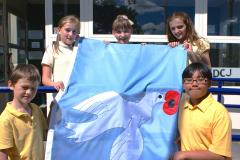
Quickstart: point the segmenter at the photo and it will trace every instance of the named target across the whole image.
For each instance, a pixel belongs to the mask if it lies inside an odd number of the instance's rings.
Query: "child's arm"
[[[0,150],[0,160],[8,160],[8,156],[6,150]]]
[[[207,151],[184,151],[176,152],[174,155],[173,160],[189,160],[187,159],[196,160],[210,160],[208,159],[215,160],[225,160],[226,157],[222,156],[206,150]]]
[[[62,81],[57,82],[53,82],[51,79],[52,75],[52,68],[50,66],[46,65],[42,65],[42,82],[43,84],[48,86],[52,86],[56,89],[58,90],[62,89],[60,90],[64,90],[64,85]]]
[[[201,58],[202,62],[206,64],[210,69],[211,67],[211,63],[209,54],[209,50],[207,51],[202,54],[201,53]]]

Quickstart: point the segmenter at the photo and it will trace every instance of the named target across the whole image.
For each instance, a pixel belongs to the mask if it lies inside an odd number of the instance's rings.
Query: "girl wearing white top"
[[[74,15],[69,15],[60,19],[59,23],[58,21],[57,36],[56,41],[51,45],[47,47],[45,52],[41,63],[42,65],[42,81],[43,85],[52,86],[57,90],[64,90],[65,87],[63,82],[64,78],[70,67],[72,55],[73,55],[73,47],[76,40],[77,40],[80,28],[80,22],[78,18]],[[51,106],[52,101],[56,94],[47,93],[47,115],[49,114]]]
[[[64,90],[64,86],[63,82],[64,76],[67,72],[67,70],[69,67],[72,54],[73,46],[75,41],[78,37],[80,25],[80,21],[79,20],[76,16],[72,15],[68,15],[60,19],[59,23],[58,24],[57,37],[55,42],[51,46],[47,47],[42,60],[42,82],[44,85],[51,86],[58,90]]]

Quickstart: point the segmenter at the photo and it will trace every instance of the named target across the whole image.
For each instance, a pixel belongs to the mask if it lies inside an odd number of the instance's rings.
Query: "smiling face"
[[[118,43],[123,44],[129,43],[129,42],[132,32],[130,29],[124,29],[120,30],[120,29],[116,31],[114,31],[112,32],[115,38],[116,38]]]
[[[70,46],[71,45],[73,44],[76,39],[78,35],[77,28],[78,30],[78,28],[77,24],[68,22],[66,22],[62,27],[58,28],[59,32],[58,33],[60,36],[60,41],[61,41],[65,44]]]
[[[183,79],[183,86],[187,94],[189,95],[192,105],[196,105],[200,103],[208,94],[208,90],[210,86],[210,80],[209,80],[202,75],[197,69],[193,74],[191,78],[187,78]]]
[[[173,19],[169,22],[169,26],[171,33],[172,31],[173,36],[180,41],[184,41],[186,37],[186,25],[183,20],[184,19],[182,19],[178,17],[177,17]]]
[[[116,38],[117,42],[117,43],[124,44],[129,43],[129,41],[131,37],[132,31],[133,33],[133,27],[132,29],[133,22],[131,20],[130,21],[126,15],[118,15],[114,21],[112,27],[112,33],[115,38]]]
[[[27,106],[32,100],[35,96],[37,92],[37,88],[39,84],[39,82],[37,81],[33,81],[35,82],[28,80],[30,79],[24,78],[20,78],[15,84],[10,81],[9,80],[8,85],[13,92],[14,96],[13,100],[13,104],[16,104],[18,106]]]

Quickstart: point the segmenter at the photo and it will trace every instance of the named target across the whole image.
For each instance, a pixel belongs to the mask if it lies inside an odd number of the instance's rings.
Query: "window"
[[[208,35],[212,35],[229,36],[240,36],[240,14],[239,10],[240,6],[240,1],[232,0],[220,0],[222,1],[216,0],[209,0],[208,3]]]
[[[212,63],[212,67],[240,67],[240,61],[239,63],[240,55],[240,44],[218,43],[211,43],[210,58]]]
[[[207,25],[207,30],[208,38],[211,42],[211,46],[210,55],[213,67],[240,67],[240,30],[239,31],[240,25],[240,14],[239,9],[240,5],[240,1],[232,0],[223,0],[219,1],[215,0],[208,0],[207,2],[208,12],[207,16],[208,20]]]
[[[3,46],[0,46],[0,82],[3,82],[5,78],[5,60],[3,50]]]
[[[11,13],[8,13],[8,43],[13,44],[11,45],[16,45],[18,47],[24,48],[26,44],[26,28],[24,20]]]
[[[3,6],[1,0],[0,3],[0,37],[3,37]],[[3,43],[3,38],[0,38],[0,45],[4,44]]]
[[[3,34],[4,36],[3,31],[3,5],[1,0],[0,2],[0,38],[1,36],[0,41],[0,82],[3,82],[5,78],[5,63],[3,44],[4,43],[3,40]]]
[[[25,51],[23,49],[9,48],[8,53],[8,58],[10,59],[8,59],[10,67],[15,66],[18,64],[25,64],[27,63],[27,59]]]
[[[53,33],[56,33],[56,29],[58,21],[63,17],[70,14],[73,14],[79,17],[80,17],[79,12],[80,14],[80,0],[73,0],[69,1],[63,0],[54,0],[52,1],[53,5],[53,24],[54,28],[53,29]]]
[[[133,33],[143,35],[165,35],[165,23],[168,16],[174,11],[184,11],[188,13],[191,17],[194,22],[194,12],[195,0],[182,1],[172,0],[167,1],[161,0],[127,0],[129,1],[123,0],[94,0],[93,9],[93,34],[111,34],[112,27],[112,23],[116,17],[116,16],[120,14],[124,14],[128,16],[134,23],[134,29]]]

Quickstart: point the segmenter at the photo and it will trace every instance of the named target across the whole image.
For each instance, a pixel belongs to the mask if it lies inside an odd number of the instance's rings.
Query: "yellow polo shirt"
[[[6,149],[9,155],[8,159],[15,160],[25,159],[32,160],[44,160],[44,137],[46,133],[47,125],[43,114],[37,105],[32,103],[29,105],[32,110],[32,116],[28,115],[28,114],[17,111],[11,104],[12,103],[8,103],[5,109],[2,113],[0,117],[0,149]]]
[[[189,102],[188,95],[183,97],[181,105],[179,115],[179,122],[178,122],[181,141],[181,150],[184,151],[208,150],[216,154],[223,155],[221,156],[231,157],[231,120],[228,112],[226,108],[220,103],[216,101],[213,97],[211,92],[208,97],[204,99],[201,103],[196,106],[192,106]]]

